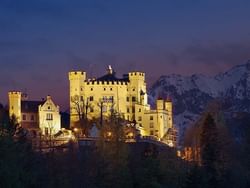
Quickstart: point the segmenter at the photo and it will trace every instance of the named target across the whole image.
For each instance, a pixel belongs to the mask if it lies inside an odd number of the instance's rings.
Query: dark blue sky
[[[244,0],[139,0],[21,0],[0,0],[0,102],[7,103],[7,90],[27,90],[31,99],[38,99],[50,94],[54,97],[56,102],[65,108],[68,102],[68,87],[67,72],[74,69],[83,69],[93,76],[103,75],[107,65],[111,64],[119,74],[125,73],[130,70],[141,70],[146,72],[148,82],[151,83],[163,74],[179,73],[184,74],[203,73],[211,75],[224,71],[234,65],[243,63],[250,59],[250,0]]]

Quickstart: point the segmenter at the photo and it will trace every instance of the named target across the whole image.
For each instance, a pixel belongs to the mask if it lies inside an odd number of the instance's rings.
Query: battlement
[[[9,91],[8,93],[9,97],[11,95],[12,96],[16,96],[14,95],[19,96],[21,97],[22,93],[23,92],[17,91]]]
[[[144,81],[145,79],[145,73],[141,72],[129,72],[128,77],[129,75],[129,80],[132,81],[133,80],[137,80]]]
[[[80,79],[85,80],[86,78],[86,72],[82,71],[72,71],[68,73],[69,79],[70,80]]]
[[[91,80],[87,80],[89,81],[85,81],[87,85],[127,85],[128,83],[129,82],[123,81],[103,81]]]
[[[129,77],[145,77],[145,73],[143,72],[136,71],[132,72],[129,72]]]
[[[171,112],[172,112],[173,105],[171,101],[165,101],[165,109]]]

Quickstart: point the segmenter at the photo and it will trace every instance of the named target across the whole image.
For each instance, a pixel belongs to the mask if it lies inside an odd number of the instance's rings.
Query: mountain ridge
[[[179,74],[162,75],[151,87],[149,90],[149,103],[154,106],[154,102],[158,97],[167,98],[171,98],[173,102],[174,112],[174,122],[176,126],[180,131],[180,135],[184,134],[186,128],[195,122],[204,111],[209,103],[218,99],[224,103],[223,111],[231,113],[238,112],[245,112],[250,113],[250,59],[246,63],[237,65],[222,73],[217,74],[214,76],[208,76],[201,74],[193,74],[189,76],[183,76]]]

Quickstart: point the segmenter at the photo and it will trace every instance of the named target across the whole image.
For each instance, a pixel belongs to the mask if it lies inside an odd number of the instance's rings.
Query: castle
[[[70,126],[75,127],[83,115],[88,119],[101,118],[99,117],[107,118],[115,111],[126,120],[129,122],[134,122],[141,136],[153,136],[160,140],[164,138],[171,129],[173,129],[172,110],[172,102],[169,100],[158,99],[156,102],[156,109],[151,109],[147,99],[148,98],[147,93],[145,79],[145,73],[141,72],[130,72],[121,78],[117,78],[111,66],[109,66],[105,75],[98,78],[87,78],[87,73],[83,71],[73,71],[68,74],[70,86]]]
[[[59,108],[52,100],[51,96],[47,96],[47,98],[40,101],[34,101],[28,100],[28,98],[26,94],[16,91],[10,91],[12,92],[8,92],[9,102],[9,113],[10,117],[14,115],[16,118],[19,125],[28,130],[31,135],[35,137],[36,136],[40,134],[43,135],[53,135],[58,132],[61,128],[61,118]]]

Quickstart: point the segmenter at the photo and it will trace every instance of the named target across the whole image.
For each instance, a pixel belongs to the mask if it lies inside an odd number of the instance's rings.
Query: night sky
[[[31,99],[40,99],[49,93],[64,110],[68,106],[68,84],[67,71],[81,69],[87,71],[89,76],[96,77],[105,73],[107,64],[111,64],[119,75],[132,70],[141,70],[146,72],[149,85],[153,83],[160,75],[175,73],[189,75],[195,73],[201,73],[212,75],[226,70],[234,65],[245,63],[250,57],[250,0],[244,0],[133,0],[0,0],[0,102],[7,104],[7,91],[12,90],[18,90],[27,91]]]

